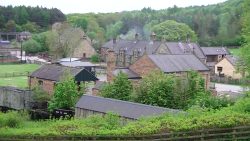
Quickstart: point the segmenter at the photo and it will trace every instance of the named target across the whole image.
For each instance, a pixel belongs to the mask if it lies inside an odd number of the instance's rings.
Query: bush
[[[100,62],[100,56],[97,54],[93,55],[92,55],[90,59],[90,60],[92,63],[96,63]]]
[[[29,40],[24,42],[23,45],[24,50],[28,53],[37,53],[41,51],[42,49],[41,45],[36,41],[32,39]]]
[[[45,92],[40,86],[35,86],[33,89],[33,94],[34,92],[33,97],[33,99],[37,102],[48,102],[51,98],[52,97],[48,94],[50,93]]]
[[[21,126],[24,121],[28,119],[28,114],[23,112],[23,113],[15,111],[11,111],[7,113],[0,113],[0,127],[5,127],[16,128]]]
[[[215,109],[219,109],[223,107],[227,107],[234,104],[233,100],[230,99],[226,97],[220,97],[212,96],[210,92],[207,92],[203,93],[198,94],[198,96],[191,102],[189,106],[191,107],[194,106],[198,106],[202,108]]]

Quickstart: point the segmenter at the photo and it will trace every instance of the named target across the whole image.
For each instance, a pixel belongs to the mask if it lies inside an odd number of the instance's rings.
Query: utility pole
[[[21,61],[20,62],[22,63],[23,50],[22,47],[23,37],[22,39],[20,35],[19,35],[21,46]]]

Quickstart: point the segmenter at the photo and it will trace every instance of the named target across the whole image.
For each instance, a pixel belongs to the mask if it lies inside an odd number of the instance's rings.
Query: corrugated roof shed
[[[189,54],[187,55],[148,55],[151,60],[164,72],[168,73],[175,72],[182,72],[191,70],[200,71],[209,71],[209,68],[199,60],[196,56]]]
[[[132,119],[139,119],[140,117],[147,116],[153,116],[162,114],[168,112],[173,114],[181,111],[177,110],[148,105],[119,100],[107,98],[100,97],[87,95],[83,95],[77,103],[76,106],[76,108],[80,108],[93,111],[99,112],[103,113],[112,112],[119,114],[120,116]]]

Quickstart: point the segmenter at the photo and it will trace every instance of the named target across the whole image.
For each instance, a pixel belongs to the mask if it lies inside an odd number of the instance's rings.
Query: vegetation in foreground
[[[11,137],[16,136],[50,136],[54,135],[58,136],[63,135],[79,135],[83,136],[104,135],[137,135],[150,134],[171,132],[178,131],[186,131],[203,129],[212,128],[222,128],[238,126],[243,125],[250,125],[250,96],[238,100],[233,106],[226,107],[219,110],[215,110],[207,108],[202,108],[198,106],[191,107],[186,113],[181,113],[173,115],[166,114],[161,116],[156,117],[144,118],[134,122],[129,122],[128,124],[124,125],[120,122],[118,116],[114,114],[110,113],[103,117],[98,115],[92,116],[85,119],[56,120],[54,119],[42,121],[31,121],[26,118],[20,118],[20,113],[16,112],[0,113],[0,136],[2,137],[7,136]]]

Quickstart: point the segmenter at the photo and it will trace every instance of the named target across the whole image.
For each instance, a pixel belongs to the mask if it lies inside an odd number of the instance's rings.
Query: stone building
[[[30,75],[29,74],[29,79],[28,81],[30,90],[31,89],[38,85],[42,87],[43,90],[51,94],[52,94],[56,83],[60,82],[60,81],[64,74],[68,71],[74,78],[77,83],[80,84],[80,82],[93,81],[97,81],[98,79],[90,72],[84,68],[69,67],[53,64],[47,64],[49,65],[44,65],[40,68],[35,71]]]
[[[234,79],[240,79],[246,74],[239,72],[240,71],[236,68],[238,67],[237,64],[237,62],[239,66],[240,65],[239,63],[239,59],[235,57],[228,55],[226,56],[221,60],[217,63],[215,65],[215,74],[216,74],[220,76],[232,77],[230,78]]]
[[[151,40],[147,41],[148,40],[138,40],[136,36],[134,40],[118,40],[114,39],[104,44],[101,48],[101,58],[105,61],[107,61],[108,52],[108,49],[112,49],[115,53],[116,59],[116,66],[119,67],[127,67],[132,64],[141,57],[145,53],[150,54],[179,54],[177,55],[184,54],[192,54],[198,57],[201,61],[206,62],[206,57],[198,44],[194,43],[186,42],[170,42],[158,41],[154,40],[154,37],[151,37]]]
[[[227,55],[229,55],[229,52],[227,48],[223,47],[201,47],[202,50],[206,57],[206,64],[210,69],[211,73],[214,74],[215,70],[215,64],[219,62],[221,60]]]

